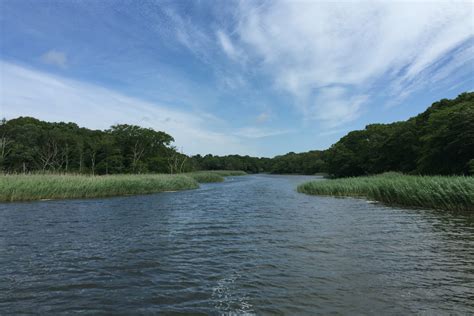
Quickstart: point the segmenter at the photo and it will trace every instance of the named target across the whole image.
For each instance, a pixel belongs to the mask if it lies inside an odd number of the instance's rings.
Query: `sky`
[[[88,128],[105,129],[117,123],[134,124],[167,132],[174,137],[176,147],[186,154],[236,154],[271,157],[280,154],[327,148],[351,130],[362,129],[368,124],[405,120],[423,111],[432,103],[443,98],[452,98],[463,92],[474,90],[474,1],[401,1],[242,1],[220,0],[190,1],[72,0],[56,1],[0,0],[0,116],[10,119],[20,116],[30,116],[49,121],[71,121]]]

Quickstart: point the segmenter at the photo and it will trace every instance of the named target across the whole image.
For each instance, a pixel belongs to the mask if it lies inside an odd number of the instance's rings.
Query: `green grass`
[[[298,192],[315,195],[343,196],[364,197],[392,205],[459,211],[474,211],[474,177],[454,176],[412,176],[395,173],[387,173],[381,175],[362,177],[346,178],[329,180],[311,181],[298,186]]]
[[[225,178],[216,173],[211,172],[199,171],[198,172],[194,172],[184,173],[188,176],[200,183],[220,182],[223,182]]]
[[[231,176],[240,176],[248,174],[242,171],[226,170],[212,170],[210,171],[198,171],[194,172],[186,173],[185,174],[191,177],[200,183],[220,182],[224,182],[224,177]]]
[[[188,176],[182,175],[144,174],[146,175],[120,175],[98,176],[74,175],[4,175],[0,176],[0,201],[22,201],[48,199],[94,198],[99,197],[144,194],[167,191],[173,191],[190,189],[194,189],[199,186],[196,180]]]
[[[247,175],[247,173],[243,171],[237,170],[213,170],[209,171],[204,171],[207,172],[214,173],[219,175],[223,177],[232,176],[240,176]]]
[[[87,175],[34,174],[28,175],[0,175],[0,202],[52,199],[92,198],[114,196],[145,194],[167,191],[175,191],[199,188],[199,183],[218,182],[222,182],[225,176],[238,175],[243,175],[247,173],[239,171],[200,171],[178,175],[158,174],[126,175],[91,176]]]

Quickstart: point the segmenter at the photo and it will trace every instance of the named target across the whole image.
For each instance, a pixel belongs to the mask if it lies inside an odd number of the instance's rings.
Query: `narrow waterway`
[[[436,211],[393,208],[357,199],[308,196],[295,192],[296,185],[311,178],[300,176],[280,176],[256,175],[228,178],[224,183],[202,185],[199,190],[117,198],[0,204],[0,314],[25,313],[53,314],[70,312],[128,314],[136,313],[267,314],[309,315],[334,313],[375,315],[424,313],[429,314],[474,313],[474,215]]]

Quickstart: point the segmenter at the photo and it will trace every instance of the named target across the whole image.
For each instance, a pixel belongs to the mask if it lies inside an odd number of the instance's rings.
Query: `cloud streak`
[[[276,136],[291,133],[291,130],[284,130],[276,129],[262,128],[254,127],[248,126],[250,127],[245,127],[238,129],[235,133],[234,131],[234,135],[241,137],[252,139],[256,139]]]
[[[240,2],[236,30],[238,41],[230,42],[224,33],[219,33],[222,47],[230,58],[235,58],[236,52],[241,50],[262,66],[264,71],[274,78],[275,87],[294,95],[296,105],[306,118],[319,120],[329,126],[343,124],[358,118],[365,107],[379,92],[399,99],[423,87],[423,82],[429,82],[436,78],[447,77],[460,66],[473,66],[473,55],[465,52],[472,49],[474,33],[473,16],[474,6],[472,2],[374,2],[370,1],[356,2],[321,2],[273,1],[257,7],[254,2]],[[443,61],[443,56],[454,50],[461,57]]]
[[[222,49],[226,54],[228,57],[235,61],[239,61],[242,62],[244,61],[244,57],[243,53],[239,48],[235,47],[233,43],[226,33],[225,34],[222,30],[218,30],[216,34],[219,43]]]

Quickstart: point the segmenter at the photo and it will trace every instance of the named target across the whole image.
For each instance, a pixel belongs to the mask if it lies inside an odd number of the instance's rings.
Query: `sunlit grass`
[[[225,178],[216,173],[208,172],[204,172],[198,171],[200,172],[196,172],[184,173],[188,176],[200,183],[223,182]]]
[[[223,177],[232,176],[240,176],[247,175],[247,173],[243,171],[237,170],[213,170],[209,171],[204,171],[207,172],[214,173],[219,175]]]
[[[0,201],[26,201],[31,200],[54,199],[91,198],[113,196],[145,194],[167,191],[175,191],[199,188],[199,183],[218,182],[223,182],[225,176],[238,175],[243,175],[247,173],[239,171],[200,171],[190,173],[174,175],[162,174],[116,175],[99,176],[83,175],[59,174],[40,174],[18,175],[0,175]]]
[[[380,175],[364,177],[346,178],[330,180],[312,181],[302,184],[298,188],[298,192],[316,195],[345,196],[364,197],[392,205],[461,211],[474,211],[474,177],[454,176],[412,176],[394,173],[389,173]]]
[[[210,171],[198,171],[194,172],[186,173],[185,174],[191,177],[200,183],[220,182],[224,181],[224,177],[231,176],[240,176],[248,174],[242,171],[228,170],[212,170]]]
[[[4,175],[0,176],[0,201],[25,201],[30,200],[53,199],[88,198],[153,193],[158,192],[184,190],[197,188],[198,184],[196,180],[186,175],[166,175],[160,174],[126,175],[92,176],[82,175],[51,175]]]

